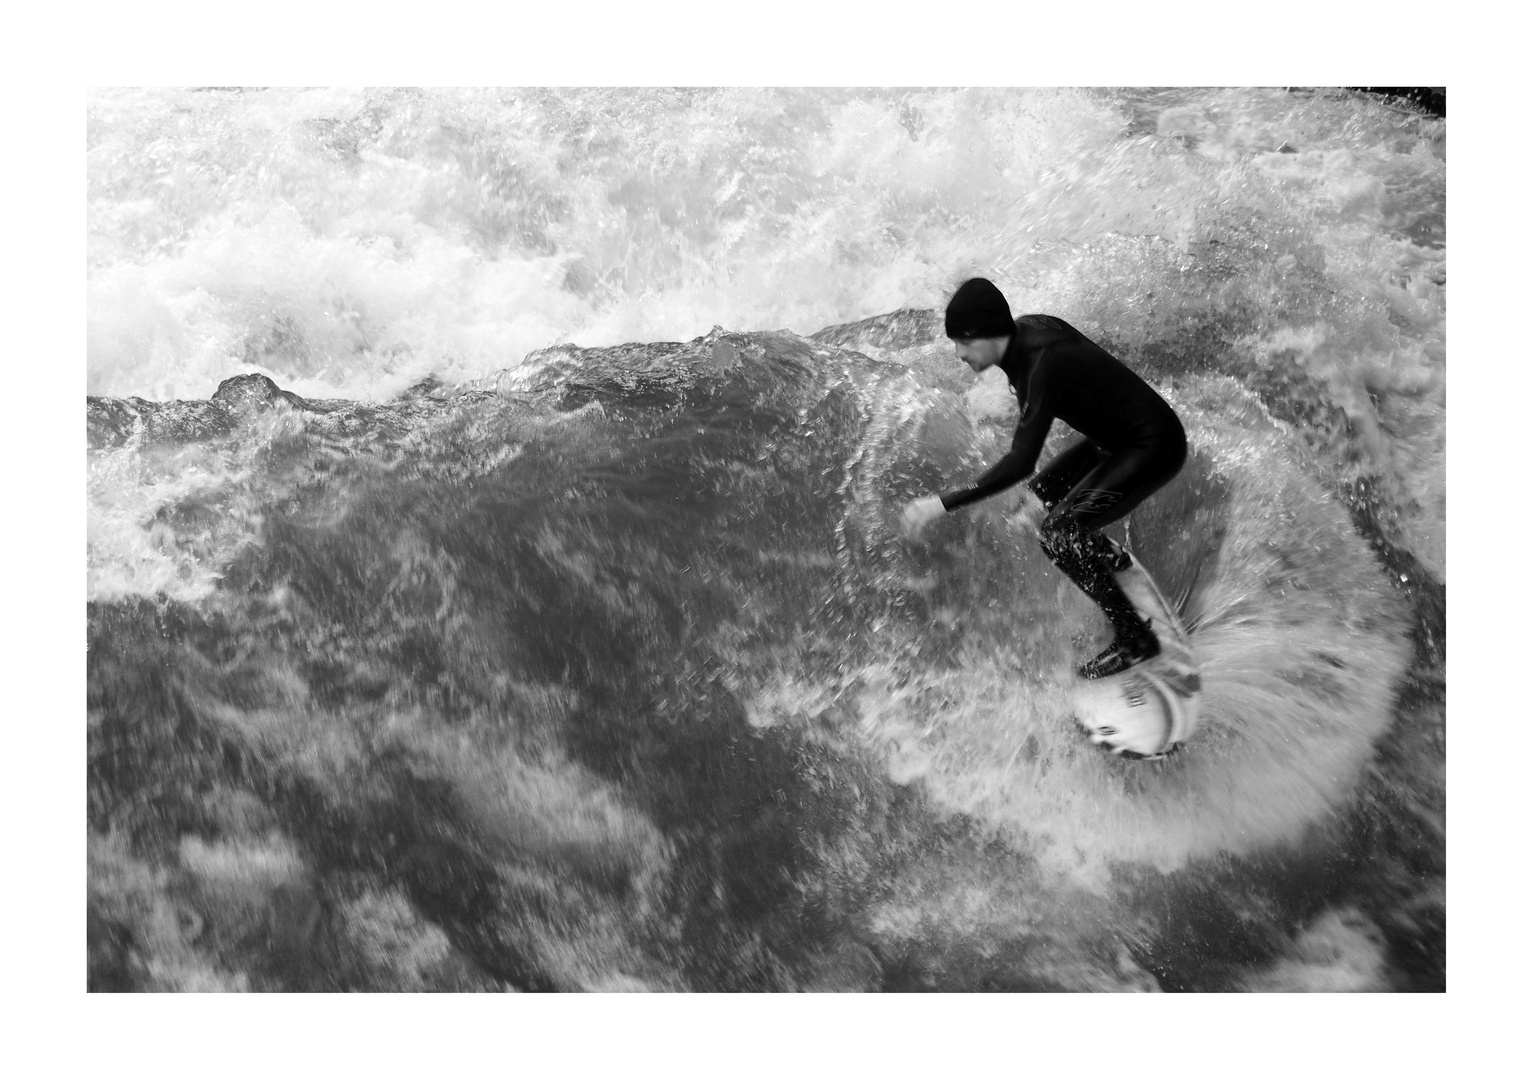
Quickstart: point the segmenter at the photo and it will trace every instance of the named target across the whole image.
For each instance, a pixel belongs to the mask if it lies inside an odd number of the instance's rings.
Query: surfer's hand
[[[946,512],[939,496],[926,496],[911,501],[904,510],[902,518],[902,527],[905,535],[910,538],[916,538],[929,522]]]

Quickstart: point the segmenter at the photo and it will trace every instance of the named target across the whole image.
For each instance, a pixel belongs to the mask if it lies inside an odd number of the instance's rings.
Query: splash
[[[1193,421],[1192,462],[1179,478],[1133,518],[1128,540],[1166,589],[1181,592],[1204,677],[1203,722],[1193,749],[1151,766],[1110,758],[1086,744],[1070,712],[1071,644],[1101,633],[1093,608],[1034,549],[1026,513],[982,515],[971,524],[951,524],[925,574],[896,560],[870,583],[885,591],[886,635],[879,661],[810,692],[797,672],[755,699],[760,714],[813,723],[839,695],[856,692],[858,735],[883,745],[891,781],[925,783],[951,808],[1012,828],[1034,854],[1089,886],[1104,886],[1116,861],[1144,862],[1166,871],[1221,853],[1247,853],[1298,840],[1311,824],[1346,804],[1381,732],[1392,722],[1391,694],[1408,661],[1406,614],[1344,512],[1301,471],[1279,464],[1294,457],[1294,434],[1266,418],[1245,392],[1219,378],[1177,395],[1176,406]]]

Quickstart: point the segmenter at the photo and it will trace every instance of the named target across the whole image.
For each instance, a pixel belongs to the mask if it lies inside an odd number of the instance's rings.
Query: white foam
[[[1397,114],[1266,90],[1104,93],[1068,90],[832,91],[751,90],[303,91],[276,88],[235,95],[159,89],[94,93],[89,109],[89,382],[91,393],[205,397],[218,381],[265,357],[279,382],[322,395],[378,399],[425,370],[468,379],[517,364],[526,352],[564,340],[589,345],[692,338],[719,324],[733,330],[789,328],[802,333],[906,306],[937,307],[960,276],[995,275],[1019,309],[1046,310],[1128,332],[1162,330],[1209,301],[1206,282],[1186,280],[1178,258],[1210,239],[1265,266],[1286,244],[1343,268],[1378,257],[1385,229],[1439,206],[1442,166],[1429,121],[1406,126]],[[1144,237],[1148,259],[1136,268],[1090,247],[1114,237]],[[1308,288],[1302,280],[1272,279],[1290,297]]]

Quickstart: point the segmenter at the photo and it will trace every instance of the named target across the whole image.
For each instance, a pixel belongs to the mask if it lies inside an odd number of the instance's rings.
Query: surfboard
[[[1156,636],[1162,649],[1156,656],[1115,675],[1090,680],[1078,679],[1071,692],[1075,718],[1096,744],[1125,757],[1153,760],[1163,758],[1189,739],[1197,728],[1201,678],[1186,629],[1144,568],[1130,554],[1131,566],[1117,574],[1119,584]]]

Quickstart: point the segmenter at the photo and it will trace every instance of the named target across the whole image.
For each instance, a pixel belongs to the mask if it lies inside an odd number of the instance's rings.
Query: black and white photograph
[[[1446,989],[1446,88],[1441,86],[899,87],[728,86],[337,87],[93,86],[86,95],[86,990],[93,993],[1440,993]]]

